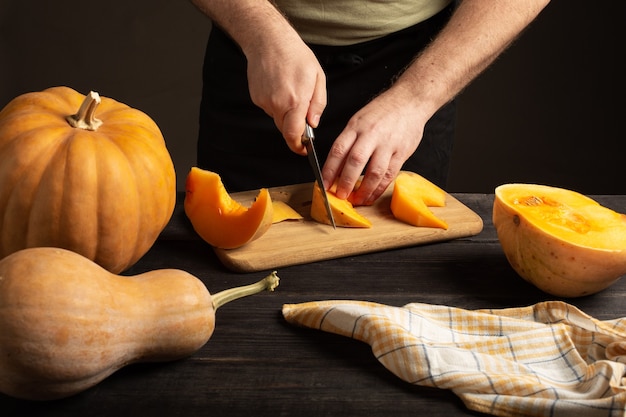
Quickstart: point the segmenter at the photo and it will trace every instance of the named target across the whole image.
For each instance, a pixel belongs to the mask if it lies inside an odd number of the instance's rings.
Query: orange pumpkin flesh
[[[403,171],[395,178],[391,202],[391,210],[395,218],[409,224],[420,227],[428,227],[448,229],[447,223],[443,220],[437,217],[427,206],[434,206],[441,207],[445,206],[446,193],[434,184],[419,175],[415,173]]]
[[[278,200],[272,200],[273,208],[273,216],[272,223],[279,223],[284,221],[293,220],[302,220],[303,216],[286,203],[282,201]]]
[[[493,220],[503,251],[514,270],[523,278],[549,294],[565,297],[576,297],[595,293],[608,287],[626,273],[626,216],[616,212],[577,192],[554,187],[530,184],[505,184],[496,188],[493,210]]]
[[[326,192],[335,223],[337,227],[362,228],[368,228],[372,227],[372,223],[366,218],[357,212],[352,204],[346,199],[340,199],[336,197],[332,188]],[[312,201],[310,213],[312,218],[316,221],[323,224],[331,224],[327,214],[325,203],[319,185],[315,182],[313,188]]]
[[[48,400],[66,397],[90,388],[121,368],[131,363],[174,360],[188,356],[207,343],[215,328],[215,311],[225,303],[265,290],[272,291],[278,285],[279,279],[274,272],[255,284],[230,289],[211,295],[200,280],[185,271],[173,269],[156,270],[133,276],[119,276],[111,273],[84,257],[73,252],[56,248],[32,248],[16,252],[0,260],[0,388],[0,392],[19,398],[34,400]]]
[[[262,236],[273,223],[273,205],[268,189],[261,189],[257,197],[250,207],[246,207],[231,198],[217,173],[193,167],[187,176],[184,209],[196,232],[207,242],[215,247],[225,249],[232,249],[240,247]]]
[[[114,273],[124,271],[146,253],[170,219],[175,206],[176,188],[174,166],[158,126],[144,113],[112,99],[92,94],[85,96],[67,87],[55,87],[40,92],[28,93],[13,99],[0,113],[0,258],[23,248],[42,246],[61,247],[80,253]]]

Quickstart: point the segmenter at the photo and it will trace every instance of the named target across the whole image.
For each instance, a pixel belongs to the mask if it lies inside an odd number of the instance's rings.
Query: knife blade
[[[317,182],[322,193],[327,215],[333,228],[336,229],[336,226],[326,191],[323,183],[321,171],[319,163],[313,142],[315,138],[313,128],[306,122],[304,133],[302,137],[302,142],[307,150],[307,156],[314,173]]]

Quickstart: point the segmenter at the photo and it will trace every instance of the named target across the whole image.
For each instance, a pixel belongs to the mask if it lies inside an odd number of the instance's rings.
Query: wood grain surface
[[[282,187],[270,188],[270,194],[273,200],[284,201],[305,218],[301,220],[289,220],[274,224],[270,228],[262,237],[237,249],[215,249],[217,256],[226,267],[236,272],[251,272],[369,253],[391,249],[448,240],[475,235],[482,231],[483,223],[481,217],[451,195],[447,194],[445,207],[431,207],[433,213],[448,223],[449,229],[412,226],[395,219],[390,209],[390,203],[393,190],[393,184],[374,205],[357,207],[357,211],[369,219],[373,224],[371,228],[337,228],[314,221],[310,215],[310,211],[313,182]],[[257,195],[259,190],[233,193],[232,198],[248,207]]]

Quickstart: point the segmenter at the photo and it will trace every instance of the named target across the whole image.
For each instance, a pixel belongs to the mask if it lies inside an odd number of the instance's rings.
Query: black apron
[[[221,176],[227,190],[232,192],[315,181],[307,159],[290,151],[274,122],[264,111],[252,103],[249,93],[246,68],[247,62],[239,47],[215,25],[208,40],[203,70],[203,83],[197,156],[198,167],[216,172]],[[431,40],[448,20],[452,6],[426,21],[376,40],[348,46],[309,45],[318,58],[327,78],[327,104],[316,132],[316,147],[322,166],[334,140],[345,127],[348,120],[375,96],[389,87],[393,78],[399,74]],[[436,113],[426,125],[423,138],[417,150],[404,164],[403,169],[417,172],[445,189],[454,137],[455,105],[452,101]]]

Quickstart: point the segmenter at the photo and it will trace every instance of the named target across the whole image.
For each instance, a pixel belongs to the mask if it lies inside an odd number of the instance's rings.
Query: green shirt
[[[275,0],[275,4],[286,16],[305,41],[309,43],[325,45],[349,45],[375,39],[417,24],[433,16],[450,4],[451,0],[336,0]]]

